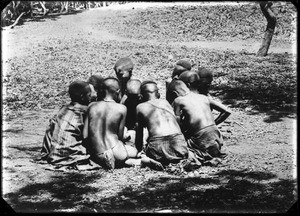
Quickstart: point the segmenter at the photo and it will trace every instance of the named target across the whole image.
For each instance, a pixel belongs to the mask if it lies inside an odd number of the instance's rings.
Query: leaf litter
[[[196,6],[184,7],[151,8],[143,10],[122,11],[118,13],[103,11],[97,15],[97,10],[75,15],[88,21],[82,22],[77,20],[77,27],[62,29],[54,34],[49,32],[56,28],[56,23],[61,21],[71,25],[72,16],[67,16],[50,23],[28,23],[14,30],[15,37],[22,35],[35,35],[35,43],[20,39],[20,44],[25,47],[25,53],[13,55],[6,61],[8,70],[5,77],[6,93],[3,101],[8,128],[4,133],[5,161],[4,170],[9,170],[4,177],[5,188],[4,199],[18,212],[159,212],[163,213],[192,212],[218,213],[231,212],[285,212],[295,200],[295,181],[293,161],[294,152],[292,140],[294,119],[289,116],[295,112],[296,95],[296,67],[293,54],[287,53],[269,53],[268,57],[258,58],[254,54],[245,50],[241,52],[185,46],[172,45],[172,42],[202,41],[222,40],[227,41],[260,39],[265,27],[265,21],[258,6],[246,5],[239,8],[228,6],[200,7]],[[91,74],[99,73],[105,76],[114,75],[113,66],[117,59],[124,56],[130,56],[135,62],[134,76],[142,80],[151,79],[157,81],[163,99],[165,90],[164,80],[170,77],[174,63],[181,58],[187,58],[199,66],[208,67],[214,71],[214,79],[211,91],[212,96],[219,98],[234,111],[226,123],[221,125],[225,141],[224,150],[228,152],[228,157],[217,167],[204,166],[192,173],[160,172],[148,169],[124,168],[107,173],[102,170],[57,172],[45,170],[43,165],[32,162],[27,158],[38,156],[40,144],[25,145],[21,148],[5,148],[11,145],[16,145],[37,140],[42,141],[43,135],[31,133],[38,128],[46,128],[47,118],[59,107],[68,102],[67,85],[77,79],[87,79]],[[278,24],[273,43],[277,46],[278,42],[286,43],[292,40],[294,9],[288,2],[286,6],[274,5],[277,10],[284,11],[278,18]],[[115,39],[100,38],[103,28],[113,35]],[[289,114],[279,114],[284,110]],[[33,118],[23,118],[31,114]],[[251,132],[258,128],[258,133]],[[19,127],[13,127],[17,122]]]

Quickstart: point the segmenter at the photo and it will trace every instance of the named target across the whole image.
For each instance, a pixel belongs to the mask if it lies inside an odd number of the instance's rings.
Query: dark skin
[[[121,88],[121,93],[122,97],[125,93],[127,81],[130,80],[130,79],[132,75],[133,67],[134,66],[130,58],[125,57],[118,60],[115,65],[114,68],[116,75],[120,82]]]
[[[127,115],[125,125],[126,126],[128,130],[132,130],[135,128],[136,120],[136,106],[139,104],[140,100],[140,90],[141,82],[138,80],[134,79],[130,79],[127,83],[126,88],[126,93],[122,98],[120,103],[125,105],[127,108]]]
[[[88,80],[87,81],[90,85],[92,89],[92,101],[98,101],[103,99],[102,84],[104,79],[99,75],[95,74],[91,76],[90,76]]]
[[[120,88],[118,83],[114,81],[110,82],[106,81],[106,85],[108,85],[110,89],[105,89],[105,97],[103,101],[95,102],[91,103],[88,108],[88,112],[87,117],[85,121],[84,132],[84,138],[89,138],[88,147],[89,151],[93,154],[100,154],[104,152],[109,149],[113,148],[112,150],[116,161],[125,162],[126,158],[135,157],[137,153],[136,149],[130,146],[124,146],[123,141],[124,128],[127,110],[125,106],[116,102],[120,102]]]
[[[201,94],[208,95],[209,91],[209,89],[213,80],[213,75],[212,71],[209,70],[203,67],[199,67],[197,71],[197,73],[200,79],[198,85],[198,92]]]
[[[171,99],[170,92],[168,90],[168,85],[171,83],[173,79],[178,79],[179,75],[186,71],[190,71],[192,67],[192,64],[191,66],[190,62],[183,60],[179,60],[175,65],[170,79],[169,77],[166,81],[166,99],[170,104],[174,101]]]
[[[81,100],[77,102],[83,105],[88,105],[92,100],[93,95],[93,91],[91,90],[93,90],[91,85],[87,85],[84,89],[83,93],[81,95]]]
[[[173,110],[171,106],[167,101],[163,99],[159,99],[158,89],[156,85],[151,83],[146,85],[145,91],[142,93],[144,102],[138,105],[136,111],[137,109],[137,118],[136,141],[136,146],[139,151],[142,150],[143,140],[143,128],[146,127],[149,133],[149,137],[160,136],[165,136],[178,133],[182,133],[181,132],[180,128],[176,120]]]
[[[199,75],[195,72],[189,71],[185,71],[187,72],[183,72],[179,77],[179,79],[183,81],[189,89],[190,91],[194,93],[199,94],[199,90],[198,89],[199,85],[198,83],[204,78],[200,78],[199,80]],[[230,113],[224,105],[215,101],[210,98],[207,99],[210,101],[210,106],[211,110],[215,110],[219,112],[220,113],[218,117],[215,120],[215,124],[217,125],[224,121],[226,119],[227,119],[230,114]],[[202,75],[206,75],[207,73],[206,74],[202,73]],[[208,75],[211,75],[209,72]],[[207,94],[203,94],[201,95],[205,95]]]
[[[178,97],[174,101],[173,105],[175,113],[184,133],[191,133],[199,131],[204,128],[208,126],[216,124],[217,125],[227,119],[230,113],[225,106],[211,99],[204,95],[190,91],[186,85],[180,80],[178,85],[174,87],[174,91],[175,91]],[[210,109],[214,109],[220,112],[219,116],[215,119]]]

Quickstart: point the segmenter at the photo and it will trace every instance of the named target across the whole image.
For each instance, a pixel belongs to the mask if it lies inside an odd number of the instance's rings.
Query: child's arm
[[[174,111],[176,119],[179,125],[180,125],[181,121],[180,123],[181,116],[180,118],[181,114],[180,105],[178,103],[176,99],[175,99],[173,103],[172,104]]]
[[[124,132],[125,122],[127,113],[127,109],[124,105],[123,107],[122,113],[121,118],[121,119],[119,127],[118,136],[119,140],[122,140],[123,141]]]
[[[90,104],[87,109],[85,116],[84,120],[83,118],[84,123],[83,132],[83,139],[85,139],[89,136],[88,135],[89,119],[88,121],[89,117],[89,115],[91,107],[92,104]]]
[[[138,152],[142,151],[143,145],[143,126],[141,114],[140,115],[138,108],[137,110],[136,109],[137,113],[137,114],[136,131],[135,145],[138,151]]]
[[[128,97],[126,94],[124,94],[121,99],[119,103],[122,104],[124,104]]]
[[[83,133],[83,139],[82,144],[86,149],[87,147],[88,131],[89,123],[88,117],[89,115],[89,109],[90,111],[89,107],[85,116],[84,122]]]
[[[220,112],[219,116],[215,119],[215,124],[217,125],[221,123],[227,119],[231,113],[224,105],[209,98],[208,97],[210,104],[211,108],[216,110]]]

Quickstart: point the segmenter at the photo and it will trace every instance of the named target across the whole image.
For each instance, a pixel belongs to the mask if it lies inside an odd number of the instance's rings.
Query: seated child
[[[197,154],[199,160],[202,160],[203,162],[212,160],[215,158],[222,158],[227,155],[220,151],[223,144],[223,140],[221,134],[216,125],[220,123],[226,119],[230,114],[230,113],[225,106],[212,100],[206,96],[195,92],[190,90],[185,84],[182,80],[174,80],[170,83],[169,88],[170,92],[174,95],[175,99],[173,103],[174,110],[183,132],[187,140],[189,148]],[[215,121],[211,109],[211,108],[215,109],[221,113]]]
[[[144,81],[141,86],[142,103],[139,104],[136,109],[137,111],[136,146],[139,152],[143,150],[147,157],[142,158],[142,162],[154,169],[161,170],[170,163],[178,163],[179,161],[188,157],[188,153],[187,144],[178,124],[171,105],[165,100],[160,98],[157,85],[154,81]],[[143,127],[147,128],[149,136],[145,148],[143,149]]]
[[[172,79],[177,76],[178,77],[182,72],[186,71],[190,71],[192,69],[192,65],[189,61],[185,60],[179,60],[175,65],[173,72],[171,78],[172,76]]]
[[[133,158],[137,156],[137,151],[135,147],[123,144],[124,128],[127,110],[125,106],[118,103],[121,97],[120,92],[120,85],[118,79],[111,77],[109,77],[103,80],[105,96],[103,100],[101,101],[91,103],[88,109],[87,117],[85,121],[84,134],[84,138],[86,138],[86,146],[91,156],[91,160],[106,169],[113,169],[116,167],[120,167],[125,165],[128,158]]]
[[[200,79],[199,83],[198,90],[200,94],[208,95],[209,89],[213,80],[213,73],[212,71],[207,69],[203,67],[199,67],[197,73],[198,74]]]
[[[168,86],[173,79],[177,79],[181,73],[183,73],[185,71],[190,71],[192,67],[192,65],[189,61],[183,60],[179,60],[175,65],[174,69],[172,73],[171,78],[167,79],[166,84],[166,100],[171,104],[173,102],[170,98],[170,95],[168,91]]]
[[[127,113],[125,125],[126,126],[128,130],[133,130],[135,129],[136,119],[136,106],[139,104],[140,100],[140,91],[141,81],[137,79],[131,79],[127,82],[126,87],[125,94],[122,98],[120,103],[125,105],[127,109]]]
[[[99,101],[103,99],[103,80],[104,78],[97,74],[94,74],[89,77],[87,81],[93,87],[92,90],[92,101]]]
[[[188,71],[184,72],[179,76],[179,79],[183,81],[189,89],[190,91],[195,93],[199,93],[198,88],[199,90],[199,84],[201,80],[196,72]],[[229,117],[230,113],[226,108],[225,106],[213,100],[215,104],[216,103],[220,106],[211,106],[211,110],[215,109],[216,110],[221,113],[219,115],[215,120],[216,124],[217,125],[224,121],[225,120]],[[218,107],[221,106],[225,109],[223,110],[219,110]],[[227,111],[224,111],[225,110]]]
[[[183,81],[190,90],[196,92],[194,91],[198,91],[198,88],[200,80],[199,76],[196,72],[190,71],[186,71],[182,73],[181,73],[178,78],[178,79]]]
[[[141,81],[137,79],[131,79],[127,82],[126,87],[125,93],[122,98],[120,103],[125,105],[127,109],[127,113],[125,123],[125,132],[124,137],[128,143],[129,142],[134,143],[135,137],[136,116],[136,107],[140,102],[140,91]]]
[[[42,159],[58,167],[65,166],[71,166],[82,162],[88,160],[89,156],[86,151],[86,148],[82,144],[83,137],[82,136],[84,125],[84,120],[86,113],[88,105],[91,99],[91,89],[88,83],[83,81],[74,81],[69,86],[69,94],[71,99],[71,103],[63,106],[58,112],[50,121],[49,127],[47,129],[43,141],[42,152]]]
[[[125,94],[126,84],[131,78],[132,74],[133,67],[134,67],[133,63],[131,59],[127,57],[122,57],[124,58],[121,58],[116,62],[114,66],[114,70],[118,79],[119,79],[121,87],[121,96],[123,96]]]

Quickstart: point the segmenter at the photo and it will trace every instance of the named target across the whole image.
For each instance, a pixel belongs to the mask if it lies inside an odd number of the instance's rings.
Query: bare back
[[[190,91],[187,95],[178,97],[174,101],[174,108],[176,116],[180,116],[181,115],[182,120],[182,124],[183,130],[187,130],[192,132],[196,132],[200,130],[205,127],[215,124],[214,118],[212,113],[211,111],[210,102],[208,98],[204,95],[198,94],[191,92]]]
[[[137,111],[138,119],[139,123],[143,122],[142,126],[147,127],[149,133],[149,137],[164,136],[170,135],[172,134],[181,133],[181,131],[176,119],[174,112],[171,106],[166,100],[162,99],[154,99],[149,101],[142,103],[137,106]]]
[[[123,138],[124,125],[126,116],[126,106],[110,101],[101,101],[95,103],[89,108],[88,113],[88,135],[90,143],[89,143],[91,151],[96,154],[101,153],[116,146]]]

